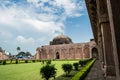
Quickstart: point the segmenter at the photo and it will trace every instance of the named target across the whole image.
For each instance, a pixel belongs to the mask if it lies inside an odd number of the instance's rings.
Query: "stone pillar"
[[[115,65],[113,49],[112,39],[110,25],[108,16],[107,5],[106,0],[97,0],[97,8],[98,12],[97,10],[98,16],[99,26],[101,30],[102,36],[101,34],[102,38],[103,48],[104,53],[105,67],[104,65],[105,69],[105,72],[106,80],[115,80],[116,73],[115,70]]]
[[[92,49],[93,48],[89,47],[90,54],[89,58],[92,58]]]
[[[120,49],[120,26],[119,22],[120,20],[120,15],[119,17],[120,9],[119,10],[120,6],[119,3],[120,5],[120,0],[107,0],[108,16],[109,14],[110,25],[112,37],[113,48],[114,54],[115,65],[116,71],[116,76],[117,80],[119,80],[120,78],[120,53],[119,55]]]
[[[113,56],[114,58],[113,51],[113,47],[111,37],[110,28],[109,23],[102,23],[101,25],[101,29],[103,37],[103,43],[104,51],[105,55],[104,53],[105,59],[105,66],[106,72],[106,76],[115,76],[115,66]]]
[[[97,45],[98,49],[99,59],[100,60],[102,69],[104,69],[105,61],[104,57],[105,59],[104,55],[103,46],[102,35],[100,25],[99,24],[97,25],[98,29],[98,47]]]

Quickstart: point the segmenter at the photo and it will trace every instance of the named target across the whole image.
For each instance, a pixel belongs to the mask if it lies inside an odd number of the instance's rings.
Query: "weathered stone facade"
[[[120,0],[86,0],[86,3],[90,20],[92,27],[93,32],[95,40],[96,43],[98,48],[99,58],[101,62],[102,68],[103,69],[105,73],[104,72],[106,80],[120,80],[120,14],[119,16],[120,12]]]
[[[57,36],[57,37],[53,39],[54,40],[50,42],[50,45],[47,45],[37,48],[36,59],[78,59],[91,58],[92,56],[92,49],[96,47],[96,45],[94,41],[92,41],[85,43],[72,43],[72,40],[68,37],[64,35],[61,35]]]

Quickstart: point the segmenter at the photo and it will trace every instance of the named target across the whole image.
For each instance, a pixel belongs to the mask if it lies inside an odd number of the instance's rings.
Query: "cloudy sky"
[[[87,11],[84,0],[0,0],[0,47],[1,47],[5,50],[13,54],[17,54],[17,50],[16,49],[18,46],[21,47],[21,51],[29,51],[33,54],[35,54],[36,48],[42,45],[48,45],[51,40],[56,36],[62,33],[63,33],[71,38],[72,38],[73,42],[75,43],[84,42],[88,42],[90,38],[94,38],[93,37],[88,16]]]

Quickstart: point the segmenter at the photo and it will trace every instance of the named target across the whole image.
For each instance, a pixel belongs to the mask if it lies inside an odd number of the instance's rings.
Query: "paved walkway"
[[[88,74],[84,80],[105,80],[105,78],[103,76],[103,71],[101,70],[101,66],[99,60],[96,60],[93,66]]]

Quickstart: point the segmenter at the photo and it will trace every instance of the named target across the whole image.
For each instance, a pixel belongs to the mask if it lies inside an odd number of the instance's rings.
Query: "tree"
[[[26,54],[26,53],[22,51],[18,53],[17,56],[25,56]]]
[[[65,73],[66,71],[66,76],[68,76],[72,70],[72,65],[70,64],[64,64],[63,63],[62,68],[64,71]]]
[[[22,50],[21,49],[18,45],[17,50],[18,51]]]
[[[32,56],[30,52],[26,52],[26,56]]]
[[[57,69],[53,66],[55,65],[46,65],[42,67],[40,71],[41,75],[42,73],[42,78],[46,78],[44,79],[49,80],[49,78],[54,77],[54,79],[56,75],[56,71]]]

